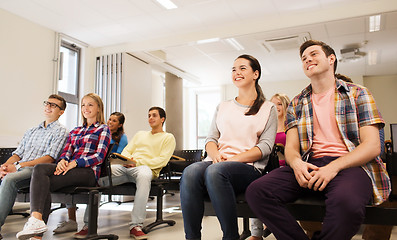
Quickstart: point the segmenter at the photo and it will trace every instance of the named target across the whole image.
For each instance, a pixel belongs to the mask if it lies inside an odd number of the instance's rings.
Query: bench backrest
[[[9,158],[12,156],[12,152],[16,150],[16,148],[0,148],[0,164],[1,164],[5,163],[8,159]]]

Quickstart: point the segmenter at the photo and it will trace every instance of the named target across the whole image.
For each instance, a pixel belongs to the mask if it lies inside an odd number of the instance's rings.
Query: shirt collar
[[[338,79],[336,79],[336,87],[338,90],[339,91],[346,91],[346,92],[350,91],[348,87],[346,82],[342,80]],[[312,91],[312,86],[310,83],[307,87],[302,90],[302,93],[303,97],[307,97]]]
[[[307,87],[302,90],[302,92],[301,92],[303,97],[307,97],[312,91],[312,87],[310,83]]]
[[[83,127],[88,128],[92,126],[97,128],[98,127],[101,125],[99,122],[96,122],[96,123],[89,126],[86,125],[88,124],[84,124]]]
[[[51,128],[59,123],[59,120],[55,120],[57,121],[54,121],[48,124],[47,127],[48,128]],[[39,126],[39,127],[44,128],[46,128],[45,125],[45,121],[44,121],[40,123]]]
[[[336,79],[336,87],[338,90],[339,91],[343,91],[343,90],[347,92],[351,91],[350,90],[349,87],[348,87],[346,82],[342,80],[338,79]]]

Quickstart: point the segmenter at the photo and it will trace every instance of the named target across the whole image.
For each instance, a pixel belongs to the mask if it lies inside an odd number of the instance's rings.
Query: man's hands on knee
[[[0,166],[0,179],[2,179],[9,173],[16,172],[16,169],[14,164],[5,163],[1,165]]]
[[[311,172],[319,170],[319,167],[316,166],[310,163],[302,161],[303,160],[297,160],[299,161],[294,161],[294,164],[290,167],[293,169],[295,177],[299,185],[304,188],[308,188],[309,182],[312,178],[312,176]]]
[[[326,166],[318,168],[318,170],[314,170],[310,172],[311,178],[309,182],[307,187],[315,191],[323,191],[329,182],[337,175],[339,171],[331,164],[326,165]]]

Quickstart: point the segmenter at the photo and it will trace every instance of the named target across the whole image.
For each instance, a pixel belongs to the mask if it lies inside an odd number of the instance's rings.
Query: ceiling
[[[380,75],[397,74],[397,0],[307,0],[303,1],[287,0],[172,0],[180,8],[169,10],[164,9],[153,0],[22,0],[0,0],[0,8],[61,33],[82,41],[95,48],[98,55],[116,52],[127,52],[151,64],[155,69],[171,71],[197,85],[204,86],[230,83],[230,72],[233,60],[240,54],[247,53],[257,57],[263,66],[261,82],[293,80],[306,78],[302,73],[298,52],[299,44],[306,38],[321,40],[331,45],[336,51],[339,59],[343,57],[339,50],[353,47],[358,49],[366,55],[356,60],[339,62],[338,72],[351,76]],[[381,13],[381,31],[369,33],[368,28],[368,16]],[[225,40],[234,37],[245,49],[237,51]],[[377,52],[376,65],[368,65],[368,56],[370,52]],[[218,41],[198,44],[198,40],[218,38]],[[284,39],[284,41],[268,41],[275,39]]]

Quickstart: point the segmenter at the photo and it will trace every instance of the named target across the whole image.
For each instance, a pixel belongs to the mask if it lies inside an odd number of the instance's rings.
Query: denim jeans
[[[130,228],[137,226],[142,226],[144,221],[146,217],[146,207],[151,187],[151,182],[153,178],[153,175],[151,170],[148,166],[144,165],[136,167],[128,168],[118,164],[113,164],[111,168],[112,168],[112,183],[114,186],[124,184],[122,183],[132,182],[136,184],[136,191],[135,193],[133,209],[131,213],[131,217]],[[109,186],[108,178],[104,177],[99,179],[99,186]],[[84,221],[87,226],[88,224],[88,209],[87,207],[84,216]]]
[[[6,218],[12,209],[16,198],[18,188],[27,187],[29,186],[32,173],[33,169],[32,167],[27,167],[19,169],[19,171],[7,174],[0,182],[0,231],[2,226],[4,223]]]
[[[204,210],[204,201],[208,193],[210,199],[219,221],[223,232],[223,239],[239,239],[236,206],[236,195],[244,192],[249,184],[261,176],[261,173],[251,165],[239,162],[222,162],[213,164],[208,161],[204,161],[195,163],[189,166],[183,171],[180,188],[180,194],[185,234],[186,239],[201,239],[201,226]]]

